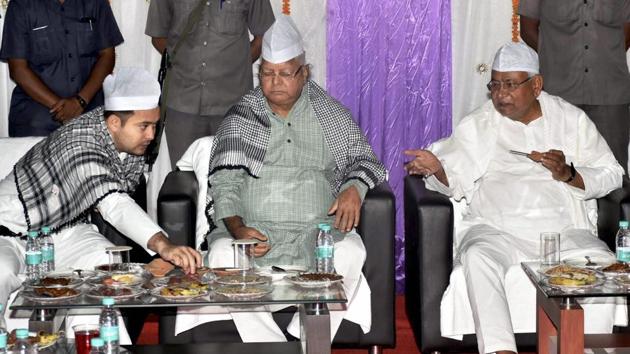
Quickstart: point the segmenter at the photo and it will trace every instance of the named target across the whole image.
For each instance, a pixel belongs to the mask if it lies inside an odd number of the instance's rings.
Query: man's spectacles
[[[512,92],[514,91],[522,85],[526,83],[531,80],[533,76],[532,77],[528,77],[528,78],[521,82],[503,81],[497,81],[495,80],[491,81],[486,85],[489,91],[493,92],[497,92],[501,90],[503,88],[508,92]]]
[[[292,80],[296,78],[301,71],[305,65],[301,65],[296,71],[291,73],[291,72],[282,71],[277,73],[273,71],[271,71],[259,70],[259,76],[261,80],[270,80],[275,77],[278,76],[283,80]]]

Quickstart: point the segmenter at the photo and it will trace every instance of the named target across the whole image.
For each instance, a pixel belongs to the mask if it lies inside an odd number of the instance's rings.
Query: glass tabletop
[[[594,284],[585,286],[571,287],[566,286],[550,285],[548,281],[548,276],[544,274],[539,262],[522,262],[521,265],[526,274],[536,288],[544,293],[544,295],[550,298],[572,298],[593,297],[626,296],[630,295],[630,286],[624,286],[619,284],[614,277],[610,277],[599,271],[595,271],[597,279]]]
[[[304,304],[311,303],[342,304],[348,302],[341,284],[337,283],[323,288],[304,288],[290,283],[282,279],[271,282],[267,287],[265,295],[255,298],[244,296],[229,297],[219,293],[221,290],[219,284],[211,283],[208,293],[202,296],[182,299],[171,299],[163,297],[151,290],[143,287],[137,287],[139,294],[132,297],[126,296],[115,298],[117,307],[163,307],[198,306],[202,305],[217,306],[268,305],[277,304]],[[101,307],[101,298],[88,295],[93,286],[86,283],[77,289],[81,294],[66,299],[37,301],[24,296],[29,291],[23,288],[9,308],[13,310],[51,309],[62,309]]]

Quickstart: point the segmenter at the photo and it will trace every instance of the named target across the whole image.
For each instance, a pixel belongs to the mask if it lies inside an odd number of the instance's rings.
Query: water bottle
[[[54,271],[55,269],[55,259],[54,244],[52,236],[49,227],[45,226],[41,228],[41,236],[39,241],[41,249],[42,255],[42,274]]]
[[[103,339],[99,337],[96,337],[91,339],[90,343],[91,345],[91,349],[89,354],[106,354],[105,347],[105,343]]]
[[[117,314],[113,307],[115,300],[109,297],[102,300],[103,308],[99,317],[100,333],[100,338],[102,338],[104,342],[104,348],[103,352],[106,354],[119,354],[119,331]]]
[[[331,228],[329,224],[318,224],[319,230],[316,242],[316,271],[319,273],[334,273],[334,241],[331,232],[330,233]]]
[[[37,239],[38,233],[35,231],[29,231],[28,234],[28,238],[26,246],[26,267],[27,279],[33,281],[39,280],[41,272],[42,254],[41,249],[39,243]]]
[[[619,229],[616,235],[616,257],[619,262],[630,262],[630,243],[629,222],[624,220],[619,222]]]
[[[6,329],[0,322],[0,354],[6,354],[7,352],[7,348],[6,350],[7,344],[7,333]],[[4,305],[0,304],[0,315],[4,314],[3,313],[3,306]]]
[[[30,354],[34,351],[28,339],[29,337],[29,333],[28,329],[21,328],[23,329],[16,329],[16,341],[13,347],[12,354]]]

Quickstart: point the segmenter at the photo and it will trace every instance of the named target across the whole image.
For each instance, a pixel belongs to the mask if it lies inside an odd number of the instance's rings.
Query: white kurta
[[[597,213],[595,198],[601,197],[620,187],[623,171],[593,124],[582,111],[559,98],[542,92],[539,98],[543,116],[527,125],[501,116],[490,101],[462,120],[451,137],[434,143],[429,149],[441,160],[449,180],[448,188],[432,177],[427,179],[428,188],[439,191],[458,201],[465,199],[468,206],[456,236],[455,245],[456,263],[462,263],[467,292],[478,340],[480,352],[493,352],[497,350],[516,350],[505,287],[506,275],[509,268],[523,261],[537,258],[540,231],[562,231],[561,246],[563,253],[586,249],[605,251],[606,245],[596,238]],[[508,150],[545,152],[551,149],[563,150],[568,164],[572,162],[584,180],[585,191],[552,179],[550,171],[526,157],[510,154]],[[442,301],[443,313],[456,313],[457,301],[448,288]],[[453,316],[447,316],[441,321],[453,323]],[[446,324],[446,335],[451,335]]]

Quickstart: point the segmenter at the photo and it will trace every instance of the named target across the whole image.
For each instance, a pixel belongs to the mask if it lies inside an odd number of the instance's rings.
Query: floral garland
[[[282,0],[282,13],[286,15],[290,15],[290,0]]]
[[[519,28],[519,16],[518,14],[519,0],[512,0],[512,41],[514,42],[518,42],[519,40],[520,35]]]

